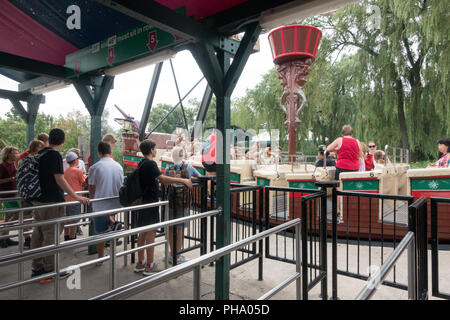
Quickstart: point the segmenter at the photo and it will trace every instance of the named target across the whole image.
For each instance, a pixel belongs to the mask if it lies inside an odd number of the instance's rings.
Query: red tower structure
[[[299,118],[300,113],[306,105],[307,100],[302,88],[306,82],[306,78],[310,72],[310,66],[314,62],[322,36],[322,32],[317,28],[312,26],[298,25],[292,25],[274,29],[268,36],[274,62],[277,66],[278,76],[284,89],[280,106],[286,114],[286,120],[285,124],[288,126],[289,138],[289,153],[291,162],[295,160],[297,127],[301,122]],[[303,102],[299,105],[300,99]]]

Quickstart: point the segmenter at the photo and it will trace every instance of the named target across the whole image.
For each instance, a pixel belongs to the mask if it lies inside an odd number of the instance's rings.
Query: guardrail
[[[0,203],[3,202],[16,201],[23,200],[23,198],[19,196],[13,196],[15,197],[1,198],[0,199]],[[14,190],[10,191],[4,191],[0,192],[0,195],[15,194],[19,193],[18,192],[18,190]],[[90,192],[86,190],[84,191],[80,191],[74,193],[78,194],[87,194]],[[69,194],[65,193],[64,192],[64,196],[66,196]],[[0,212],[1,214],[1,210]]]
[[[441,292],[439,288],[439,230],[438,219],[439,215],[445,214],[449,212],[450,202],[450,198],[431,197],[430,200],[431,211],[430,214],[431,223],[431,227],[432,267],[432,294],[433,296],[445,299],[450,300],[450,292]],[[444,204],[448,204],[445,208]],[[446,226],[441,226],[442,229]],[[443,211],[438,210],[439,208]]]
[[[18,253],[2,256],[0,258],[0,267],[3,266],[17,263],[21,264],[25,261],[37,258],[51,255],[55,255],[55,271],[50,273],[25,280],[19,275],[19,281],[0,286],[0,291],[11,289],[51,277],[59,276],[60,273],[70,271],[75,267],[84,267],[103,261],[110,260],[110,289],[114,289],[116,285],[114,265],[115,266],[115,257],[125,256],[134,252],[142,250],[149,247],[165,244],[165,267],[168,268],[168,227],[193,220],[205,218],[219,214],[222,210],[218,209],[196,215],[167,221],[143,227],[111,233],[93,236],[83,239],[67,241],[61,244],[59,241],[59,226],[65,222],[72,220],[75,216],[54,219],[32,224],[17,226],[15,227],[26,228],[32,225],[38,225],[55,224],[55,229],[57,236],[55,236],[55,244],[40,248],[30,250],[24,253]],[[61,270],[59,264],[59,255],[62,251],[93,245],[109,241],[111,251],[110,255],[87,262],[76,266],[72,266]],[[116,249],[115,240],[122,237],[125,238],[141,233],[159,229],[160,228],[165,228],[166,240],[128,250],[125,245],[125,251],[116,254]],[[168,206],[168,201],[154,203],[104,211],[89,214],[89,217],[94,217],[113,214],[124,210],[129,211],[134,211],[154,207]],[[59,285],[59,281],[55,281],[55,299],[59,299],[60,294]],[[166,210],[166,218],[168,218],[168,210]]]
[[[200,300],[201,294],[200,286],[201,272],[201,266],[211,263],[232,252],[257,241],[262,240],[272,234],[294,227],[296,228],[296,250],[297,254],[296,273],[285,281],[258,299],[268,299],[292,282],[296,280],[296,299],[301,300],[301,263],[300,259],[301,255],[300,228],[301,219],[296,219],[291,221],[247,238],[236,243],[224,247],[200,257],[158,273],[152,276],[139,280],[93,298],[91,300],[125,299],[177,277],[191,271],[194,271],[193,288],[193,299]]]
[[[366,285],[356,298],[356,300],[367,300],[371,298],[376,291],[378,286],[380,285],[394,266],[397,261],[405,250],[408,249],[408,298],[411,300],[416,300],[416,274],[415,263],[416,259],[415,244],[415,239],[414,232],[409,231],[407,234],[387,260],[375,274],[370,277]]]

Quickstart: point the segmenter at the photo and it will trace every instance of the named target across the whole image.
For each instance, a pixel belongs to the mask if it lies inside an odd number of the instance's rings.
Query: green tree
[[[448,16],[450,2],[441,0],[381,0],[377,1],[364,1],[344,7],[331,16],[316,18],[313,23],[326,31],[324,42],[318,54],[333,58],[342,51],[356,50],[353,61],[355,69],[352,80],[355,93],[353,97],[360,112],[354,124],[355,129],[361,131],[361,138],[365,140],[376,139],[380,145],[400,145],[414,151],[419,158],[426,158],[435,154],[435,140],[439,137],[449,135],[450,113],[447,108],[449,101],[447,86],[448,70]],[[367,12],[368,8],[379,8],[379,17],[375,17],[373,12]],[[378,18],[380,25],[372,24]]]

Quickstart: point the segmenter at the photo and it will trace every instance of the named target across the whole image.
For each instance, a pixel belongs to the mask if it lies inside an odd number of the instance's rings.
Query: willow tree
[[[353,67],[357,72],[353,74],[354,100],[360,111],[354,127],[362,131],[362,139],[376,139],[381,143],[394,144],[398,142],[404,147],[416,152],[419,157],[428,157],[435,153],[436,149],[435,141],[440,137],[450,135],[450,124],[449,99],[447,86],[449,65],[448,36],[448,14],[450,7],[450,0],[382,0],[378,1],[364,1],[344,7],[331,16],[325,16],[315,19],[313,23],[325,30],[325,37],[329,42],[329,46],[322,46],[320,53],[332,59],[342,52],[354,52]]]

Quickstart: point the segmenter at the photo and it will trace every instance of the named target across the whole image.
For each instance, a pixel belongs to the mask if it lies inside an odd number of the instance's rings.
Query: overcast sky
[[[140,120],[155,66],[152,65],[115,76],[114,88],[110,93],[105,108],[110,114],[109,123],[116,129],[121,127],[112,120],[122,115],[113,107],[116,104],[136,119]],[[231,98],[241,97],[245,95],[246,89],[253,89],[261,80],[263,75],[274,66],[266,33],[260,36],[260,52],[251,55]],[[71,111],[78,110],[87,115],[88,113],[74,88],[71,86],[66,88],[46,93],[46,103],[40,106],[39,112],[56,116],[65,115]],[[183,51],[178,53],[172,61],[182,97],[202,78],[202,74],[197,64],[189,51]],[[153,106],[161,103],[165,103],[173,105],[179,102],[171,70],[169,61],[165,61],[162,71]],[[0,75],[0,89],[18,90],[17,82]],[[206,85],[206,80],[203,80],[196,89],[187,97],[186,101],[194,97],[201,101]],[[12,107],[9,100],[0,99],[0,116],[3,117]]]

